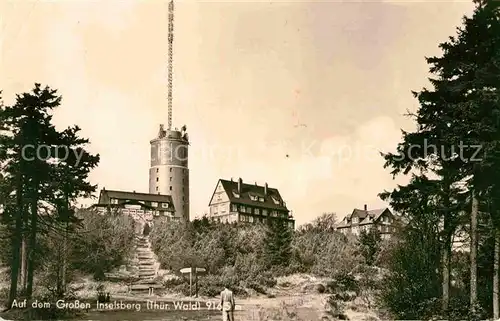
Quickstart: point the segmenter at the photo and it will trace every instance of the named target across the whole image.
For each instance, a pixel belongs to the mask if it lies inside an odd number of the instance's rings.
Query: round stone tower
[[[149,193],[154,194],[171,195],[175,209],[175,216],[185,221],[189,221],[189,180],[188,157],[188,151],[189,141],[185,126],[180,130],[165,130],[162,124],[160,128],[157,138],[150,141],[151,147],[151,165],[149,175]]]

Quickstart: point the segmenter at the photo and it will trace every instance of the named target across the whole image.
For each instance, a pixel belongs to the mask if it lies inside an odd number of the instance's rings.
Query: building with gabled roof
[[[175,207],[171,195],[154,194],[112,190],[107,190],[104,188],[100,191],[98,203],[92,206],[102,212],[106,212],[109,209],[114,209],[123,214],[131,215],[136,220],[144,222],[152,222],[158,218],[168,221],[174,221],[182,219],[175,215]]]
[[[358,209],[356,208],[339,223],[336,228],[338,231],[344,234],[351,233],[358,236],[361,231],[367,231],[372,228],[378,229],[383,239],[389,238],[391,234],[395,231],[395,223],[398,219],[391,211],[389,208],[383,208],[371,210],[367,210],[367,205],[364,205],[364,209]]]
[[[288,222],[289,227],[294,228],[295,222],[281,195],[277,189],[268,187],[267,182],[263,187],[256,184],[245,184],[240,177],[237,181],[219,179],[209,203],[209,218],[228,223],[240,222],[253,223],[265,223],[269,219],[282,219]]]

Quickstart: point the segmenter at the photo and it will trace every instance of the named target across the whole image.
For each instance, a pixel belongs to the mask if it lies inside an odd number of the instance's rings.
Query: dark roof
[[[286,205],[277,189],[267,187],[267,195],[265,195],[265,187],[253,184],[249,184],[241,183],[241,193],[237,198],[238,192],[238,181],[232,181],[220,179],[219,181],[222,185],[231,203],[254,206],[264,208],[284,211],[288,211]],[[258,200],[252,200],[249,196],[255,196]],[[274,203],[273,198],[277,200],[279,204]],[[263,202],[259,201],[258,198],[264,198]]]
[[[389,208],[383,208],[372,210],[367,211],[355,208],[352,213],[346,216],[339,224],[336,228],[343,228],[350,227],[352,223],[352,218],[357,217],[360,219],[359,224],[360,225],[372,224],[377,221],[384,212],[387,211],[392,214]],[[394,217],[396,216],[392,215]]]
[[[141,193],[122,191],[111,190],[107,190],[103,189],[100,193],[99,200],[98,204],[107,204],[109,203],[103,200],[112,198],[122,200],[127,200],[142,201],[164,203],[168,203],[172,204],[173,203],[171,195],[152,194],[146,193]]]

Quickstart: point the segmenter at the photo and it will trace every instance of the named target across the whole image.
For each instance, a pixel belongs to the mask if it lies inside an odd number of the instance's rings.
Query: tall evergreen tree
[[[11,287],[9,298],[9,307],[17,295],[18,278],[20,267],[22,276],[26,279],[26,296],[31,299],[35,268],[37,261],[37,234],[58,229],[54,219],[39,212],[40,206],[60,208],[59,215],[56,219],[70,221],[75,214],[69,210],[70,201],[74,201],[77,197],[87,195],[96,188],[86,181],[89,171],[96,166],[99,158],[86,152],[83,147],[88,141],[77,136],[78,128],[71,128],[59,133],[52,124],[52,110],[60,105],[61,97],[57,95],[57,91],[48,87],[42,88],[41,84],[35,84],[34,89],[30,92],[17,95],[15,105],[1,107],[0,118],[2,129],[0,136],[0,160],[7,184],[3,185],[3,195],[9,195],[4,204],[5,209],[3,219],[10,227],[12,238]],[[61,154],[61,148],[69,152],[67,156]],[[23,241],[26,237],[27,253]]]
[[[482,0],[472,18],[464,18],[464,28],[458,30],[458,38],[450,37],[450,41],[440,45],[443,51],[442,57],[427,58],[427,62],[431,65],[430,72],[437,76],[431,80],[434,90],[425,89],[417,94],[420,104],[416,117],[419,127],[417,133],[405,134],[404,141],[398,148],[407,157],[412,142],[421,147],[423,141],[437,147],[438,151],[416,163],[410,156],[403,160],[397,159],[396,155],[386,155],[387,165],[396,168],[395,173],[407,172],[418,167],[428,169],[432,167],[434,174],[439,174],[441,187],[436,192],[436,199],[442,199],[439,205],[443,228],[442,233],[445,246],[443,250],[443,291],[442,295],[443,310],[447,310],[448,305],[449,271],[449,239],[460,221],[460,214],[464,206],[468,206],[470,215],[471,252],[470,305],[471,313],[475,314],[477,295],[477,271],[476,260],[477,238],[477,219],[480,206],[479,201],[492,181],[490,175],[485,175],[492,164],[500,164],[494,160],[497,156],[489,156],[490,162],[483,158],[478,162],[477,146],[482,146],[489,155],[497,154],[499,125],[498,95],[499,75],[498,62],[500,33],[498,19],[498,2]],[[469,192],[469,198],[464,199],[458,190],[449,194],[458,181],[465,181]],[[454,200],[455,206],[449,203]]]
[[[446,110],[446,115],[450,122],[448,137],[455,146],[461,145],[465,146],[462,157],[463,161],[462,168],[471,178],[468,182],[471,197],[470,222],[471,247],[470,254],[471,267],[470,288],[470,305],[471,313],[475,315],[477,303],[477,225],[480,205],[480,200],[495,181],[490,168],[499,167],[500,127],[500,17],[498,1],[476,1],[477,7],[471,18],[464,17],[463,27],[459,29],[457,38],[451,37],[450,41],[441,45],[444,52],[443,57],[429,59],[433,67],[432,71],[440,75],[441,79],[440,87],[447,86],[449,93],[456,99],[451,99],[450,106]]]
[[[376,257],[380,249],[382,239],[380,233],[377,228],[373,228],[368,231],[362,231],[359,237],[360,249],[361,253],[364,258],[367,265],[371,266],[375,263]]]
[[[268,219],[267,224],[267,228],[265,238],[265,249],[264,254],[269,267],[286,267],[289,265],[292,251],[291,242],[292,242],[293,232],[285,220],[281,219]]]

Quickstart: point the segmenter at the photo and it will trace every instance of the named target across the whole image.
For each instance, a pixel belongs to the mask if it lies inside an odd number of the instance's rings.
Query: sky
[[[427,85],[428,69],[424,57],[441,54],[437,45],[454,35],[463,15],[472,13],[472,1],[240,1],[179,1],[175,8],[173,119],[175,127],[187,126],[191,142],[189,159],[191,218],[207,213],[209,202],[218,179],[242,178],[243,182],[265,184],[278,189],[299,225],[310,221],[326,212],[335,212],[340,220],[354,208],[373,209],[388,206],[378,198],[378,193],[405,182],[405,178],[393,179],[379,155],[379,151],[393,151],[401,138],[400,129],[413,130],[415,124],[403,114],[419,107],[411,92]],[[148,192],[150,152],[149,141],[157,136],[159,124],[167,122],[167,2],[158,0],[140,1],[0,0],[0,85],[5,103],[12,103],[17,93],[31,90],[35,82],[57,89],[63,98],[62,105],[54,113],[54,122],[59,129],[76,124],[82,128],[81,135],[90,139],[89,150],[102,156],[100,164],[90,175],[90,181],[100,188]]]

